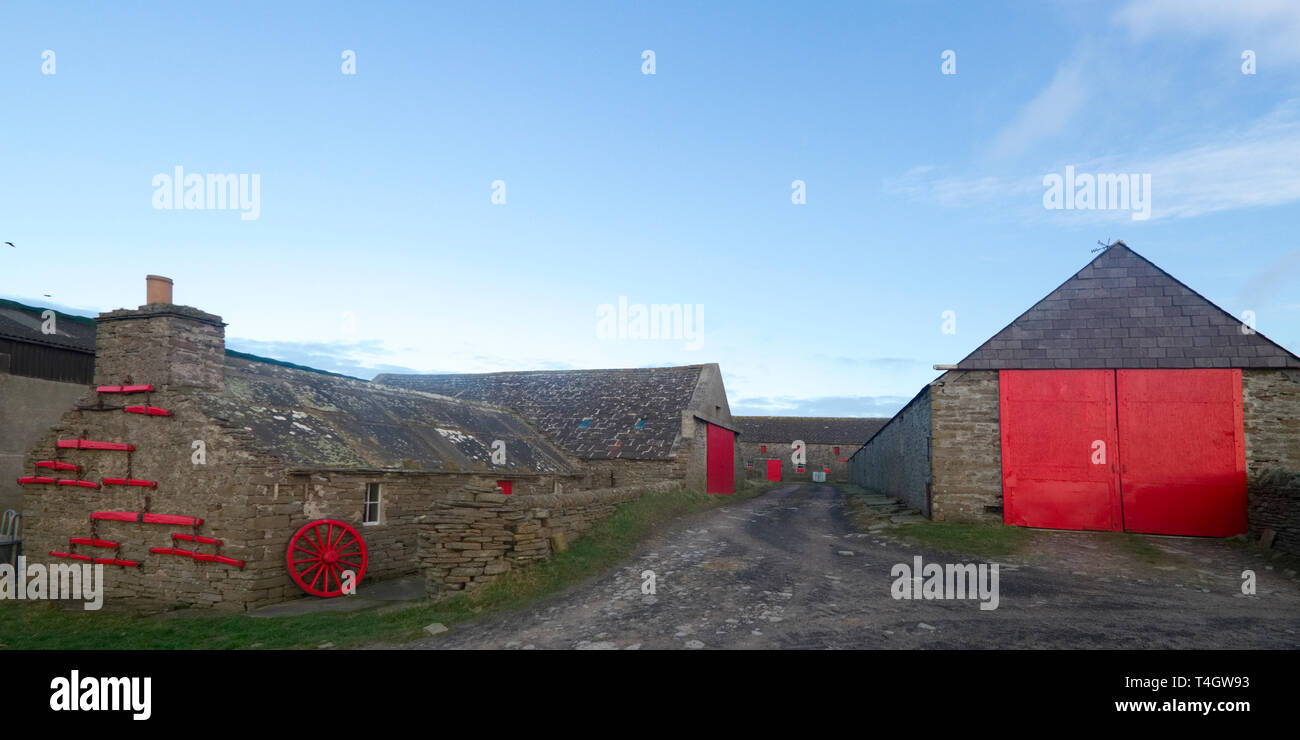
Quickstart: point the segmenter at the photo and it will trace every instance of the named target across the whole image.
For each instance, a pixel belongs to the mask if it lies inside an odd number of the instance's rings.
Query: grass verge
[[[901,538],[913,544],[948,553],[989,558],[1005,557],[1022,552],[1031,544],[1035,534],[1032,530],[995,523],[951,523],[924,521],[905,525],[891,525],[886,531],[889,535]]]
[[[707,495],[684,489],[648,494],[618,507],[613,514],[600,521],[562,553],[543,563],[508,573],[479,590],[433,603],[420,601],[404,607],[386,606],[350,612],[331,612],[268,618],[194,610],[150,615],[104,610],[94,612],[63,608],[54,603],[0,601],[0,649],[66,650],[83,649],[313,649],[327,642],[339,647],[408,641],[424,637],[423,627],[436,621],[449,626],[500,611],[518,609],[601,574],[631,554],[639,544],[661,526],[677,518],[752,498],[770,487],[764,483],[743,482],[732,496]]]
[[[1004,557],[1021,552],[1031,544],[1036,534],[1032,530],[995,523],[939,522],[924,519],[904,524],[892,522],[888,519],[873,515],[873,508],[862,502],[866,497],[876,495],[855,485],[842,484],[838,487],[844,495],[850,520],[859,531],[871,531],[871,527],[879,527],[873,533],[894,537],[915,545],[947,553],[988,558]]]

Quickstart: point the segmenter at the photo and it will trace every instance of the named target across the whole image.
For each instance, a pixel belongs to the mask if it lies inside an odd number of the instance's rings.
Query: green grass
[[[1173,555],[1154,546],[1150,539],[1142,535],[1122,532],[1102,533],[1102,536],[1113,542],[1118,549],[1134,559],[1147,565],[1154,565],[1162,563],[1170,559]]]
[[[340,648],[423,638],[423,626],[437,621],[449,626],[501,611],[521,608],[606,572],[633,552],[657,528],[673,519],[755,497],[770,486],[761,483],[741,482],[734,496],[711,496],[683,489],[648,494],[622,505],[570,545],[569,549],[546,562],[508,573],[479,590],[434,602],[419,601],[403,607],[384,606],[357,611],[261,618],[190,609],[150,615],[104,610],[94,612],[64,608],[48,602],[0,602],[0,648],[46,650],[95,649],[311,649],[328,642]]]
[[[872,493],[852,484],[837,484],[844,495],[850,520],[859,531],[868,531],[869,527],[883,523],[888,525],[877,533],[901,539],[912,544],[948,553],[992,558],[1003,557],[1021,552],[1031,544],[1035,535],[1033,531],[1025,528],[1007,526],[999,523],[937,522],[924,519],[906,524],[897,524],[873,517],[870,508],[862,503],[861,498]]]
[[[1035,534],[1032,530],[995,523],[950,523],[923,521],[905,525],[891,525],[886,532],[915,544],[943,552],[989,558],[1004,557],[1022,552],[1031,544]]]

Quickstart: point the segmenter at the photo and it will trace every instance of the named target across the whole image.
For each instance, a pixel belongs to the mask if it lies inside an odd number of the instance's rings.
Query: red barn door
[[[780,482],[782,478],[782,461],[779,459],[771,459],[766,461],[767,463],[766,476],[768,481]]]
[[[1004,370],[999,372],[1004,522],[1012,525],[1064,529],[1118,531],[1123,521],[1117,459],[1115,389],[1112,370]]]
[[[1240,369],[1215,370],[1117,370],[1119,439],[1123,447],[1121,465],[1125,530],[1136,532],[1224,537],[1243,533],[1247,530],[1245,460]]]
[[[707,474],[706,493],[729,494],[734,493],[735,458],[734,449],[735,432],[707,422]]]

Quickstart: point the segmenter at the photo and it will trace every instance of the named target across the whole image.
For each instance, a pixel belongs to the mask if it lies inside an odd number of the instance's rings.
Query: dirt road
[[[893,598],[891,568],[921,556],[926,563],[980,563],[979,559],[920,549],[886,533],[862,534],[849,525],[843,494],[828,485],[804,484],[779,487],[757,498],[675,522],[644,544],[632,559],[610,572],[530,608],[485,619],[403,647],[439,649],[641,649],[1100,648],[1300,648],[1300,581],[1262,554],[1227,542],[1188,538],[1144,537],[1158,558],[1134,558],[1131,547],[1116,547],[1116,536],[1085,533],[1039,533],[1031,551],[999,561],[998,608],[981,611],[979,599],[909,600]],[[1242,571],[1250,567],[1257,573],[1257,595],[1241,594]],[[643,572],[655,572],[655,594],[642,593]]]

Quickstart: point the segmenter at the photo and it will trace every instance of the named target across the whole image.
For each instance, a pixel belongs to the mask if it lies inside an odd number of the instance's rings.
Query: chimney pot
[[[146,304],[153,304],[157,303],[166,304],[173,304],[173,294],[172,296],[173,283],[172,279],[157,275],[146,275]]]

